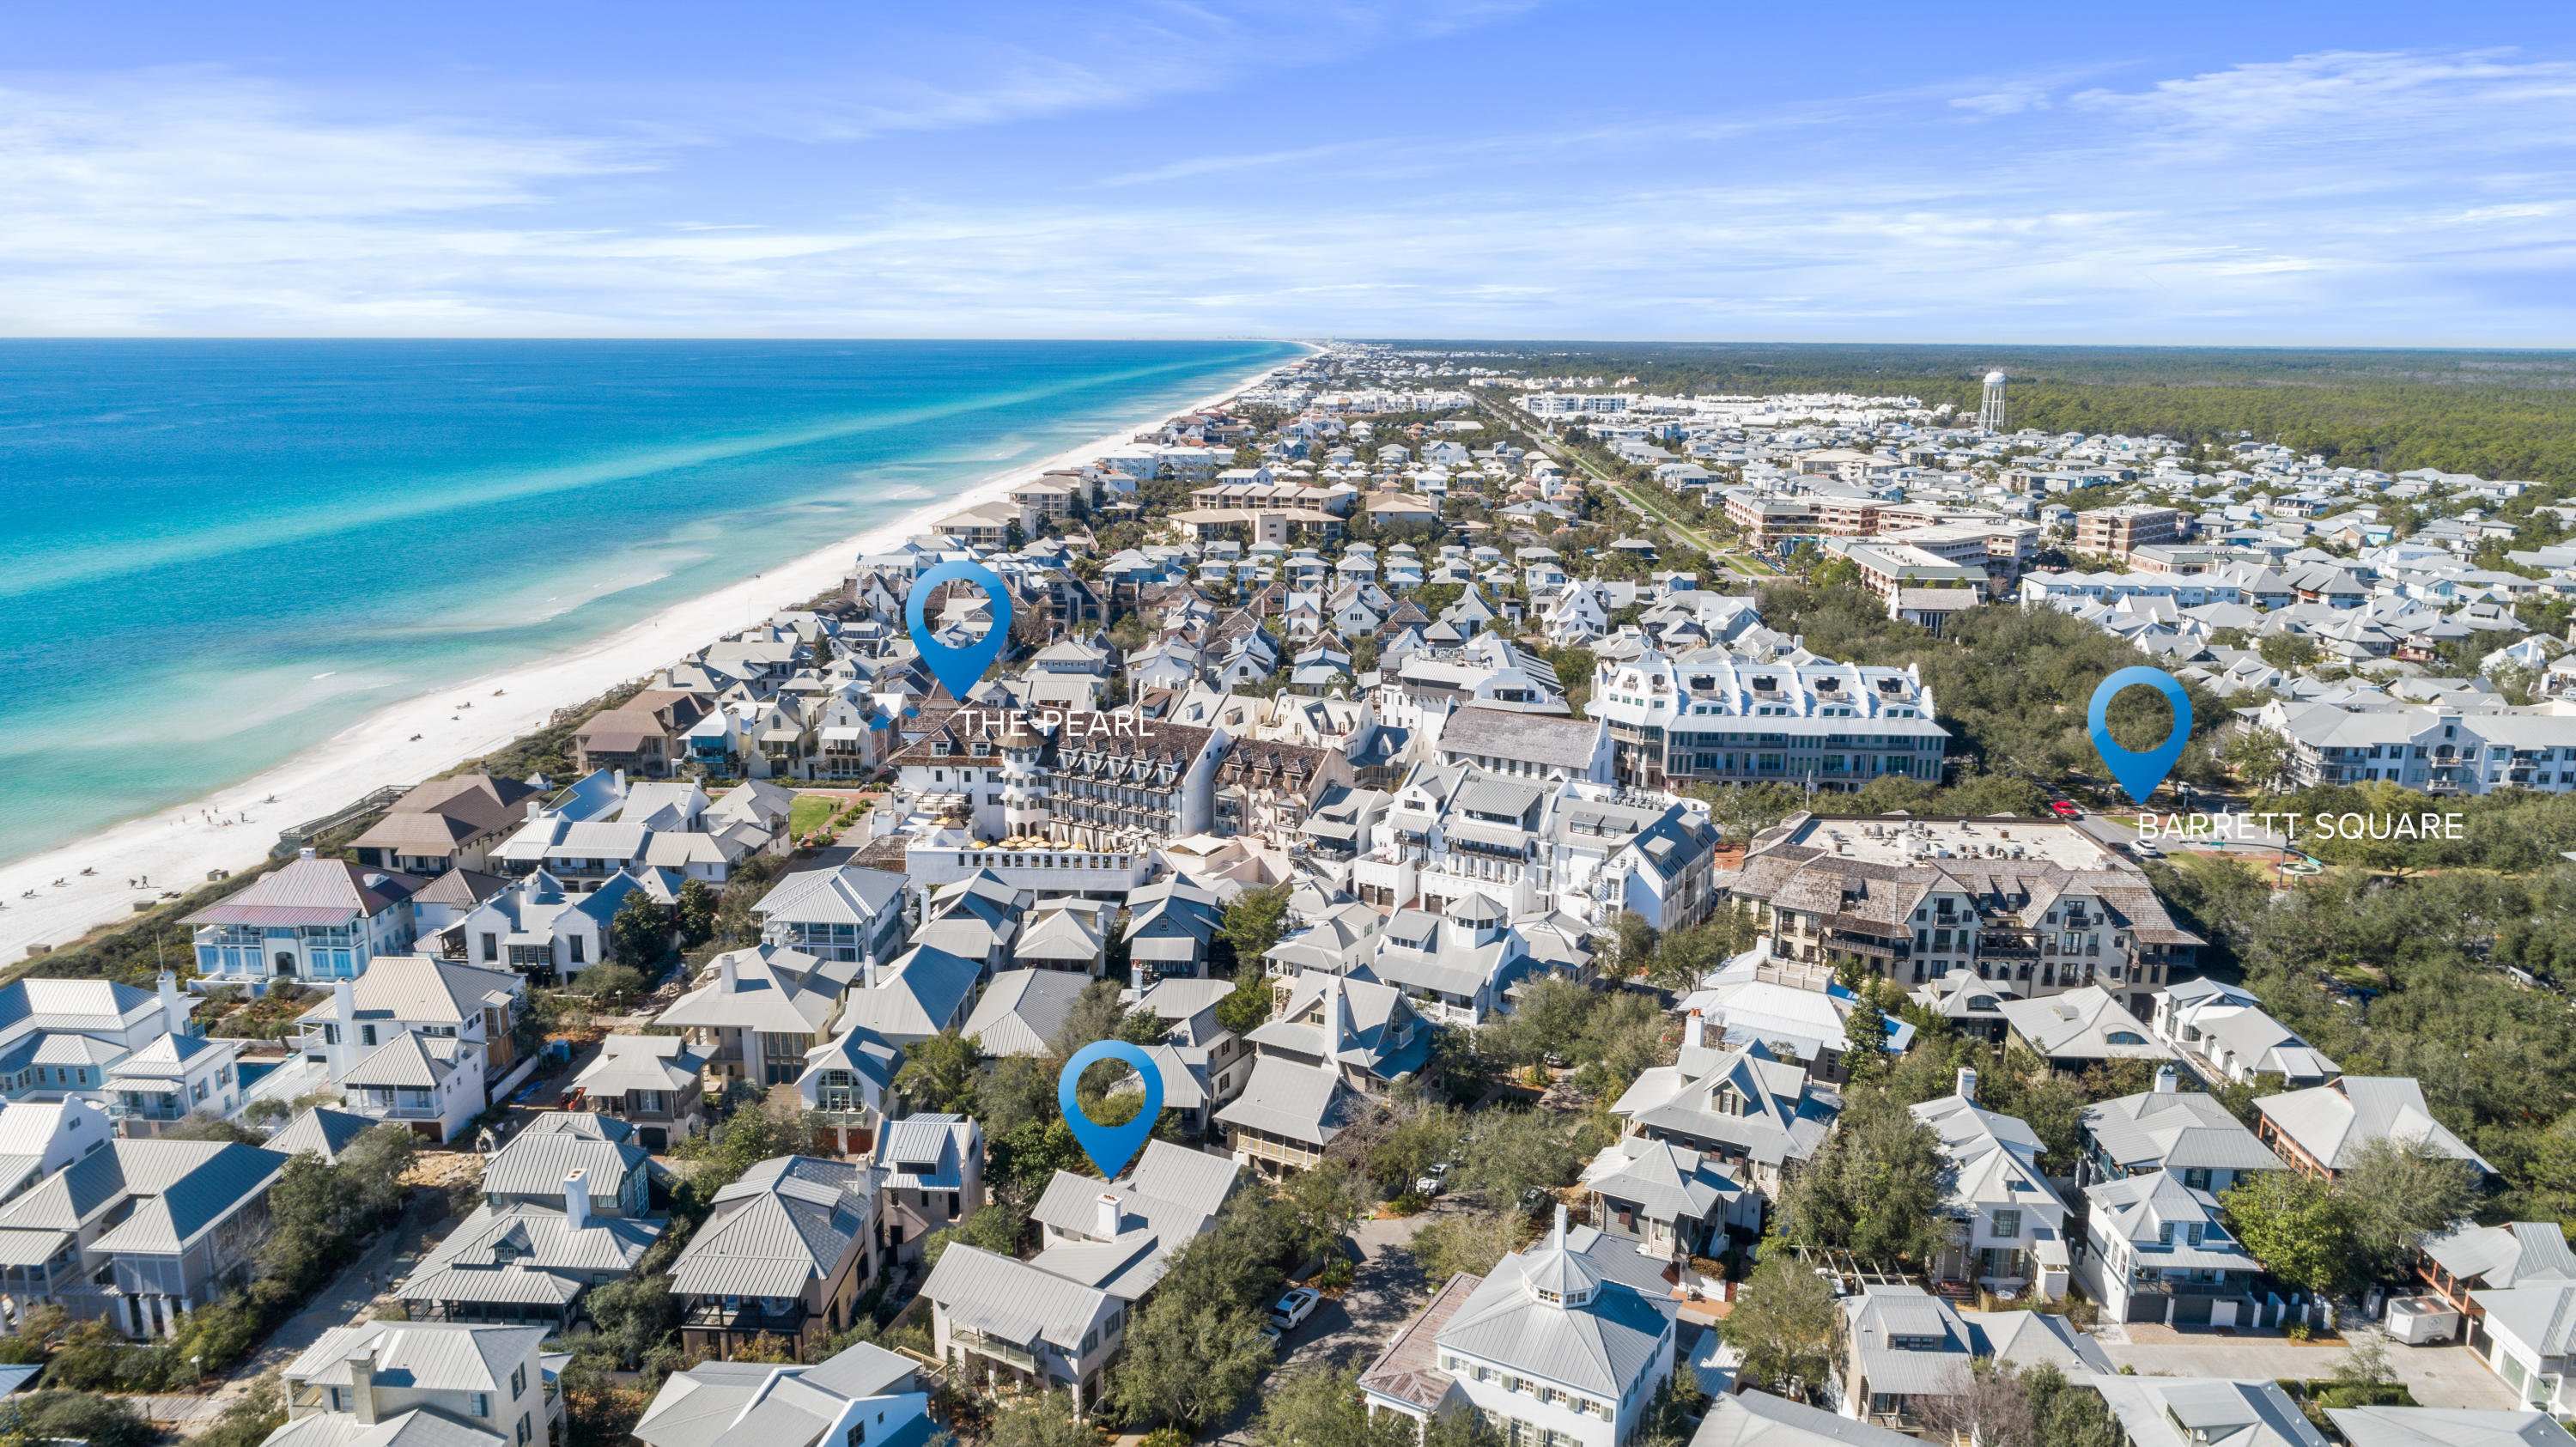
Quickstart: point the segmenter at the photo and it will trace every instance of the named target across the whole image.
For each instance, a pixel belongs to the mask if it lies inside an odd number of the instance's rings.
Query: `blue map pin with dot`
[[[2098,755],[2130,797],[2141,805],[2165,778],[2188,742],[2192,716],[2188,695],[2180,682],[2164,671],[2146,666],[2131,666],[2108,675],[2094,691],[2088,709],[2088,727]],[[2150,752],[2135,752],[2122,748],[2113,740],[2107,725],[2107,708],[2117,695],[2135,685],[2153,687],[2171,703],[2174,727],[2164,743]]]
[[[1163,1102],[1163,1086],[1158,1069],[1143,1047],[1114,1038],[1097,1042],[1078,1050],[1065,1065],[1059,1080],[1059,1105],[1067,1125],[1104,1178],[1115,1178],[1136,1154],[1155,1127]],[[1076,1086],[1088,1066],[1110,1058],[1124,1061],[1136,1070],[1143,1086],[1144,1104],[1134,1117],[1123,1125],[1104,1126],[1091,1121],[1081,1110]]]
[[[906,616],[911,637],[928,667],[955,700],[964,703],[972,689],[980,683],[1005,643],[1012,618],[1009,592],[993,572],[973,562],[951,561],[936,566],[916,581],[907,599]],[[937,641],[925,620],[925,605],[940,584],[960,580],[976,583],[987,595],[993,623],[982,639],[963,647],[951,647]]]

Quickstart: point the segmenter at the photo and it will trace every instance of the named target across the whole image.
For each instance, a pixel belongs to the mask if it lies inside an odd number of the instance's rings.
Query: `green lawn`
[[[841,801],[836,797],[812,793],[800,793],[792,804],[789,825],[791,835],[801,837],[825,824],[841,808]]]

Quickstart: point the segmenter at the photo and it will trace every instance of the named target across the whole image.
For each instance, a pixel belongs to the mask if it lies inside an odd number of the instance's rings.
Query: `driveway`
[[[2330,1377],[2345,1348],[2337,1343],[2302,1344],[2279,1336],[2222,1336],[2133,1327],[2097,1332],[2095,1339],[2115,1366],[2132,1367],[2141,1375],[2277,1378]],[[2411,1346],[2391,1342],[2387,1347],[2389,1362],[2421,1407],[2508,1409],[2518,1406],[2511,1391],[2467,1346]]]
[[[1338,1299],[1328,1299],[1282,1342],[1286,1352],[1274,1372],[1368,1363],[1434,1290],[1409,1248],[1414,1236],[1428,1223],[1456,1211],[1445,1198],[1423,1213],[1400,1219],[1368,1219],[1357,1224],[1345,1241],[1360,1252],[1352,1287]],[[1229,1444],[1250,1444],[1249,1425],[1258,1401],[1257,1391],[1226,1421],[1212,1429],[1211,1440]]]

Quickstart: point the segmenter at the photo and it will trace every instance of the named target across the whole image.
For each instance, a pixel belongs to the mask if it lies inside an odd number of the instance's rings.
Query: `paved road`
[[[390,1305],[389,1284],[418,1260],[426,1245],[444,1236],[455,1217],[424,1224],[415,1208],[399,1225],[313,1297],[312,1303],[277,1329],[260,1351],[230,1373],[212,1393],[197,1399],[152,1398],[153,1403],[169,1405],[174,1414],[166,1419],[155,1412],[154,1419],[172,1421],[181,1435],[192,1435],[210,1425],[216,1415],[260,1377],[286,1365],[331,1328],[366,1322],[378,1305]],[[192,1414],[183,1414],[177,1410],[183,1400],[201,1404]]]

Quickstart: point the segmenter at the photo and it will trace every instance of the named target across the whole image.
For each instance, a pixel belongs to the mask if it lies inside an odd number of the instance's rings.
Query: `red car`
[[[2076,805],[2064,800],[2050,800],[2047,807],[2059,817],[2072,820],[2081,817],[2082,811]]]

